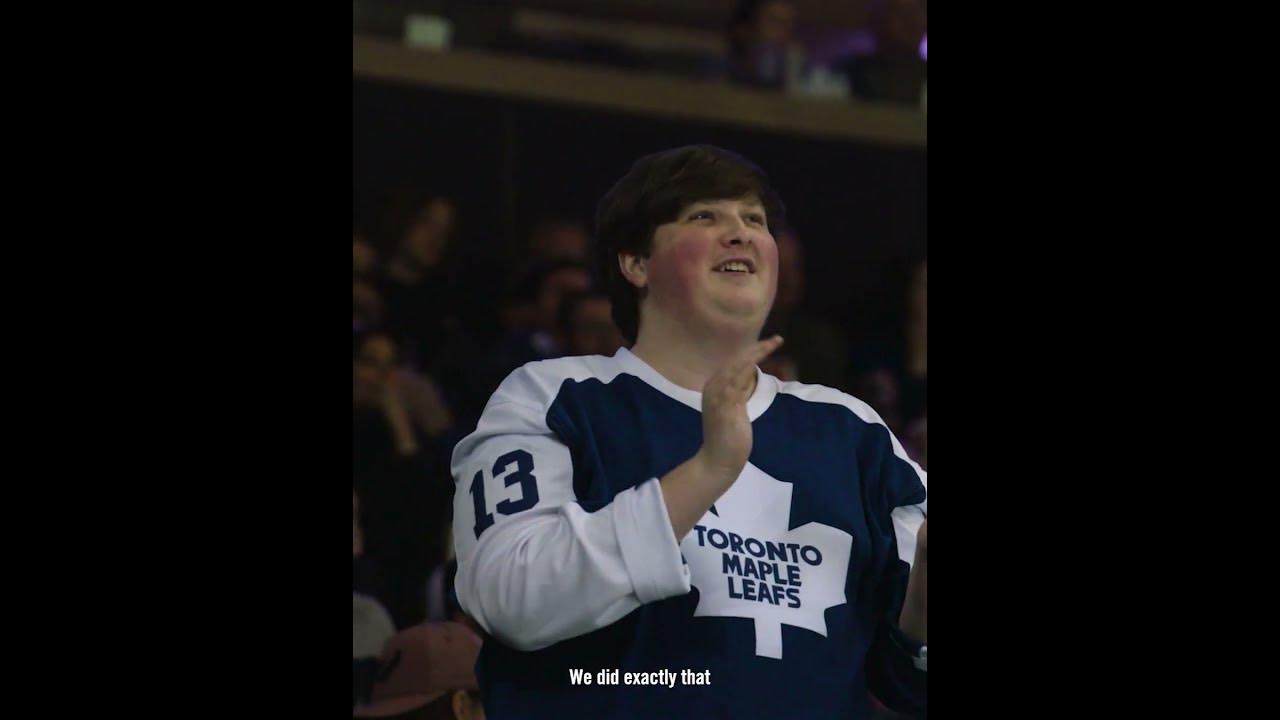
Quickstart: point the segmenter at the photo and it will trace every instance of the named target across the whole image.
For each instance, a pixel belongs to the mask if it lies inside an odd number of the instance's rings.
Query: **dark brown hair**
[[[612,317],[629,344],[634,344],[638,335],[641,292],[621,274],[618,258],[622,252],[647,257],[651,251],[653,235],[658,226],[674,221],[682,209],[695,202],[714,200],[733,200],[754,195],[764,207],[770,232],[776,235],[785,220],[785,207],[771,186],[765,172],[741,155],[710,145],[693,145],[660,152],[640,158],[599,202],[595,220],[595,264],[599,280],[612,302]]]

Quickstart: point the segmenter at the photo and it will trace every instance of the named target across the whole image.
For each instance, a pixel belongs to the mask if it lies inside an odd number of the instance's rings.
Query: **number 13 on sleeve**
[[[518,499],[505,499],[497,503],[494,510],[501,515],[512,515],[532,508],[538,503],[539,497],[536,478],[533,474],[534,467],[532,454],[524,450],[515,450],[500,456],[496,461],[492,469],[491,476],[496,478],[514,464],[516,469],[504,477],[505,487],[510,487],[518,483],[520,494]],[[474,528],[476,539],[495,522],[495,515],[487,511],[485,496],[484,470],[480,470],[473,477],[470,489],[474,504],[476,522]]]

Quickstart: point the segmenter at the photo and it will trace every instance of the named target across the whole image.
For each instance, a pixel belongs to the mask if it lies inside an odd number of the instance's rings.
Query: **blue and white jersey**
[[[675,539],[657,480],[694,455],[702,445],[701,395],[671,383],[625,348],[613,356],[573,357],[530,363],[512,373],[492,396],[474,432],[454,448],[456,589],[461,605],[488,633],[477,668],[490,720],[513,718],[866,718],[868,690],[903,712],[924,712],[927,674],[912,662],[919,648],[896,629],[915,549],[916,533],[925,516],[927,479],[869,405],[828,387],[783,382],[761,372],[747,411],[753,427],[753,450],[740,476],[685,538]],[[615,684],[598,684],[600,670],[619,671]],[[572,679],[583,672],[593,677],[590,685]]]

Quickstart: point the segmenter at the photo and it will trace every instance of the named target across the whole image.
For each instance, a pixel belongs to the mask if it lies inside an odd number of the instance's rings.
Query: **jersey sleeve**
[[[493,637],[518,650],[536,650],[610,625],[644,604],[691,591],[690,578],[673,533],[657,478],[617,494],[609,504],[587,513],[577,501],[574,489],[573,451],[546,423],[546,403],[518,394],[521,371],[516,371],[490,400],[475,431],[456,446],[451,467],[455,484],[453,533],[458,562],[456,590],[461,607]]]
[[[914,716],[924,716],[927,712],[927,672],[922,653],[923,645],[904,634],[899,627],[899,620],[915,555],[917,533],[927,514],[927,473],[909,458],[898,441],[883,424],[873,425],[859,448],[860,462],[874,498],[871,523],[889,550],[876,594],[879,620],[867,660],[867,681],[872,693],[891,709]]]

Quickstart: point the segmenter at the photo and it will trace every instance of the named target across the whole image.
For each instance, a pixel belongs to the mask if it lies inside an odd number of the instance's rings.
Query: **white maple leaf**
[[[679,544],[690,569],[692,584],[698,588],[700,596],[694,615],[748,618],[754,620],[757,656],[782,658],[782,623],[803,628],[827,636],[825,609],[848,602],[844,591],[852,543],[851,534],[814,521],[789,531],[793,484],[776,480],[749,462],[733,485]],[[759,599],[767,592],[770,601]]]

